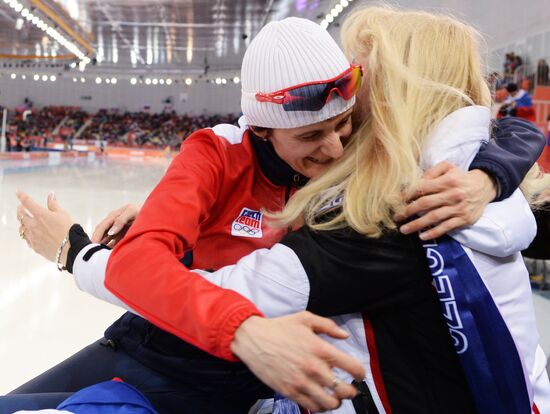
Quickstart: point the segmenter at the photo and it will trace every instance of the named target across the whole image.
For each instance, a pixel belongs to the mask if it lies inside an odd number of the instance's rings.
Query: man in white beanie
[[[60,244],[48,247],[36,241],[46,229],[31,223],[32,217],[20,212],[25,239],[40,253],[73,272],[79,288],[136,311],[142,316],[128,312],[107,329],[103,338],[0,400],[0,409],[52,408],[40,402],[49,394],[67,392],[117,376],[140,389],[160,413],[245,413],[256,399],[274,395],[243,365],[235,361],[242,360],[268,385],[314,410],[337,408],[341,400],[356,395],[355,387],[345,383],[330,391],[334,378],[332,367],[341,368],[360,380],[365,371],[359,362],[316,336],[317,332],[341,339],[348,335],[329,320],[305,312],[277,319],[265,319],[254,304],[235,292],[215,286],[190,270],[195,269],[216,269],[233,263],[254,250],[273,246],[286,231],[269,227],[263,217],[263,210],[281,211],[292,193],[342,155],[344,145],[351,132],[351,113],[362,74],[360,66],[351,65],[330,35],[317,24],[297,17],[267,24],[253,40],[244,57],[242,72],[242,116],[239,127],[225,124],[195,132],[186,140],[161,182],[150,194],[132,228],[113,252],[91,241],[69,217],[56,234],[68,235],[69,242],[57,256]],[[30,211],[41,209],[27,195],[19,194],[23,206]],[[49,214],[58,214],[62,211],[54,199],[49,199]]]
[[[281,21],[268,23],[252,41],[244,56],[241,73],[242,90],[241,107],[248,124],[261,127],[285,129],[301,127],[323,121],[341,114],[352,107],[355,102],[354,95],[347,99],[329,99],[326,95],[321,107],[289,111],[279,104],[270,104],[257,99],[257,93],[271,93],[300,85],[320,81],[320,92],[327,86],[321,82],[338,77],[350,69],[350,63],[329,33],[318,25],[308,20],[292,17]],[[317,92],[314,88],[310,93]]]

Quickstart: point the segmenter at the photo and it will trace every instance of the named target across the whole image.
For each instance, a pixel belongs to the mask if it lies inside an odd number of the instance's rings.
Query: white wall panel
[[[11,80],[7,72],[0,79],[0,104],[11,108],[22,104],[25,98],[29,98],[38,107],[54,105],[79,106],[85,110],[94,111],[105,108],[119,108],[123,110],[136,111],[143,110],[144,106],[149,106],[153,112],[160,112],[167,105],[162,102],[171,96],[174,110],[179,113],[199,114],[232,113],[240,113],[240,84],[229,83],[222,86],[203,82],[194,84],[189,87],[181,83],[164,86],[130,85],[129,80],[119,80],[117,85],[97,84],[89,79],[85,84],[72,82],[72,76],[68,79],[61,78],[54,82],[35,81],[28,74],[26,81],[19,78]],[[83,99],[83,97],[91,97],[91,100]]]
[[[429,11],[449,13],[474,26],[484,34],[489,51],[494,51],[502,48],[506,52],[513,51],[519,54],[527,52],[526,42],[528,38],[542,34],[546,41],[541,45],[537,44],[533,55],[529,56],[531,62],[535,62],[542,57],[550,60],[550,0],[529,0],[524,2],[512,0],[396,0],[391,2],[400,6]],[[492,70],[501,70],[503,61],[497,59],[494,55],[490,55],[489,63]],[[355,8],[371,4],[373,2],[356,0],[353,4]],[[339,37],[339,29],[333,24],[330,30],[335,37]],[[543,48],[544,52],[539,56],[539,49]],[[339,18],[338,22],[342,22],[343,18]]]

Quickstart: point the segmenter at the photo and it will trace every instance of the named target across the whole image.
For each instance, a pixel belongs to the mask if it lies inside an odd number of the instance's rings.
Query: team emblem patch
[[[262,212],[253,210],[247,208],[243,208],[241,212],[237,218],[233,221],[231,231],[232,236],[246,237],[257,238],[262,238]]]

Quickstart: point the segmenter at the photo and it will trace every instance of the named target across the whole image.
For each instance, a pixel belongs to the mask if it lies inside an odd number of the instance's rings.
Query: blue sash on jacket
[[[93,385],[85,388],[77,392],[60,404],[56,409],[65,410],[77,414],[158,414],[144,395],[132,386],[124,382],[116,380],[112,380]]]
[[[460,244],[447,236],[424,246],[430,268],[441,304],[442,310],[479,413],[520,414],[528,414],[532,413],[529,395],[520,357],[513,339],[491,295],[475,267]]]

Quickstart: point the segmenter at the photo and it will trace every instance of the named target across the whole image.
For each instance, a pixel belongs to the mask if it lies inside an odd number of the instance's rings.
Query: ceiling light
[[[25,21],[21,18],[18,18],[16,21],[15,26],[16,30],[21,30],[23,26],[24,22]]]
[[[22,9],[21,14],[22,17],[26,17],[29,13],[29,10],[27,8],[23,8],[25,9]]]
[[[320,25],[323,29],[327,29],[329,25],[329,24],[326,20],[322,20],[320,24]]]
[[[108,84],[110,84],[110,79],[108,78],[106,78],[105,82]]]
[[[146,85],[150,85],[151,83],[151,79],[150,78],[146,78],[145,81]]]
[[[137,83],[137,79],[135,78],[131,78],[130,82],[133,86],[134,85]]]
[[[220,85],[222,82],[221,78],[216,78],[215,83],[218,85]]]
[[[240,78],[238,77],[234,77],[233,79],[233,83],[238,84],[240,83]]]
[[[20,12],[22,11],[23,7],[23,5],[19,3],[14,7],[14,10],[19,13]]]
[[[16,79],[17,75],[14,73],[13,73],[10,75],[11,79]]]
[[[159,82],[161,85],[164,85],[165,82],[164,79],[160,79]]]
[[[26,75],[22,74],[24,75],[21,75],[21,77],[24,81],[26,79]]]
[[[77,65],[76,62],[72,62],[70,65],[70,67],[74,69],[74,67],[75,69]]]
[[[33,19],[34,15],[31,13],[30,13],[26,16],[24,17],[29,21],[31,21]]]
[[[55,82],[56,80],[56,76],[55,75],[51,75],[50,77],[50,81]]]
[[[171,85],[172,83],[172,79],[167,79],[166,82],[167,85]]]
[[[159,84],[158,83],[158,79],[157,78],[153,78],[152,80],[152,84],[155,85]]]
[[[226,84],[227,83],[227,79],[223,78],[222,79],[222,84]]]
[[[73,82],[77,82],[78,81],[76,77],[73,77]]]
[[[102,81],[103,80],[99,77],[97,77],[95,81],[97,83],[95,84],[100,84]]]
[[[186,78],[185,80],[185,84],[189,86],[190,85],[192,84],[192,79],[190,78]]]
[[[36,25],[37,25],[38,21],[39,21],[39,17],[38,16],[34,16],[32,19],[32,23]]]
[[[42,77],[42,81],[47,81],[48,80],[48,76],[47,75],[43,75]]]
[[[80,83],[85,83],[86,81],[84,77],[81,77],[80,81],[82,82]]]
[[[337,4],[334,8],[334,10],[335,10],[339,13],[341,13],[343,10],[343,6],[341,4]]]
[[[348,0],[341,0],[340,3],[340,5],[344,8],[345,8],[349,5]]]
[[[11,0],[9,1],[9,5],[11,8],[15,8],[15,7],[18,3],[18,1],[16,0]]]
[[[40,77],[38,74],[35,74],[33,77],[34,80],[37,81],[41,78]]]
[[[116,84],[117,83],[117,79],[113,77],[112,79],[111,77],[111,84]]]
[[[325,18],[325,19],[328,23],[332,23],[334,21],[334,17],[330,14],[327,14]]]
[[[339,12],[334,8],[333,8],[330,13],[334,18],[338,16]]]

